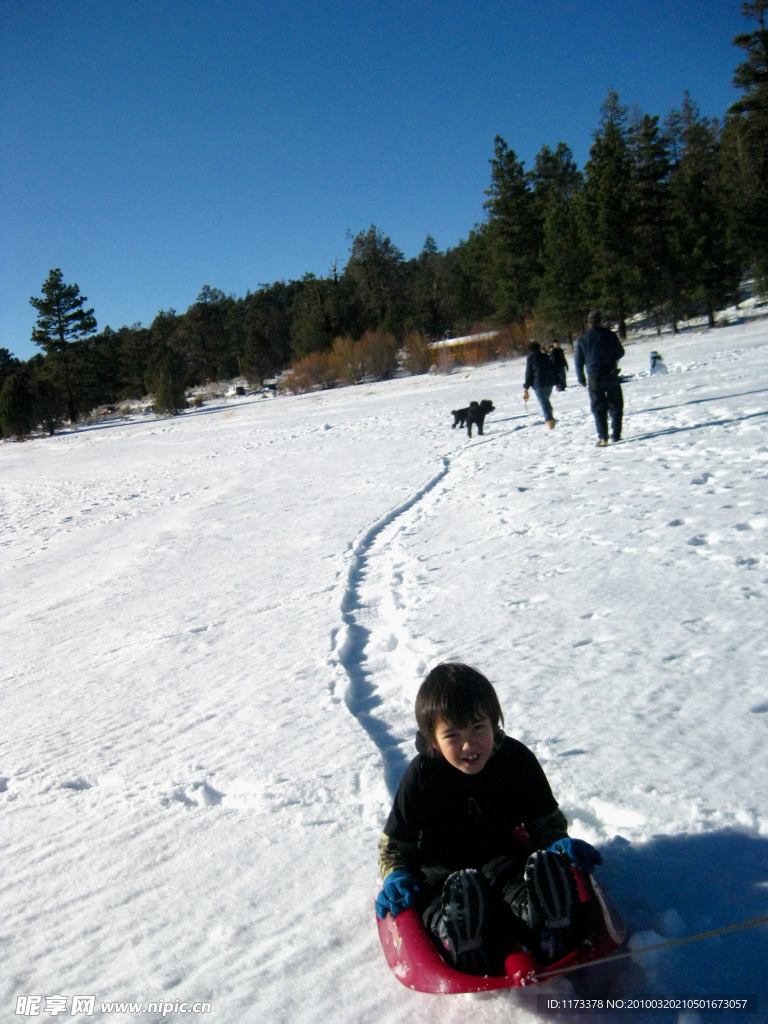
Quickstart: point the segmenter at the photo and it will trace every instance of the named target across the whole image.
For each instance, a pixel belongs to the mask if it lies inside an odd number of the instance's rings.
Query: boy
[[[379,846],[383,886],[375,904],[379,918],[415,906],[427,929],[444,949],[447,960],[460,971],[486,975],[493,967],[493,930],[509,930],[510,918],[550,963],[572,949],[571,912],[579,897],[570,863],[588,871],[602,860],[599,853],[586,842],[567,837],[567,822],[532,751],[502,732],[503,717],[495,689],[481,672],[460,663],[442,663],[429,672],[418,692],[415,708],[418,729],[416,745],[419,753],[404,773]]]

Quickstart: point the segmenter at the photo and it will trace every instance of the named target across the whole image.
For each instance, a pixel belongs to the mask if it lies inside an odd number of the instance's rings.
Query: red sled
[[[402,984],[415,991],[438,994],[483,992],[500,989],[525,987],[546,980],[545,975],[588,964],[615,951],[624,942],[625,930],[620,917],[597,881],[590,875],[574,868],[581,904],[582,938],[575,949],[556,963],[542,965],[528,949],[516,942],[504,960],[504,975],[476,976],[457,971],[445,961],[424,927],[418,912],[412,908],[402,912],[394,919],[389,913],[384,920],[377,920],[380,939],[389,966]]]

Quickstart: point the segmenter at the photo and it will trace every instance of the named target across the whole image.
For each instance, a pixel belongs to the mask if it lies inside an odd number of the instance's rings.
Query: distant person
[[[597,447],[608,445],[608,419],[610,415],[612,441],[617,442],[621,439],[623,412],[623,394],[619,378],[618,362],[626,353],[616,333],[602,326],[602,313],[595,309],[588,316],[589,329],[577,342],[575,356],[575,367],[579,384],[588,388],[590,401],[598,436]]]
[[[565,353],[557,340],[553,340],[549,355],[553,365],[558,382],[556,386],[558,391],[564,391],[567,386],[567,373],[569,366]]]
[[[668,371],[661,354],[656,351],[652,351],[650,354],[650,375],[666,374]]]
[[[529,346],[529,354],[527,360],[524,387],[524,399],[528,401],[529,388],[533,389],[540,404],[546,425],[550,430],[556,426],[551,403],[551,394],[558,381],[551,359],[541,349],[540,343],[532,341]]]

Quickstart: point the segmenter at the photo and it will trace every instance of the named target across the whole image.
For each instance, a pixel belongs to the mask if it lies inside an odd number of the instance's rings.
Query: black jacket
[[[616,370],[617,363],[625,354],[624,348],[615,332],[601,326],[593,326],[580,338],[576,345],[575,360],[575,367],[579,383],[586,384],[584,369],[588,375],[599,376],[608,374]]]
[[[559,382],[554,368],[549,356],[540,351],[531,352],[527,359],[524,389],[532,388],[535,390],[542,387],[554,386]]]
[[[569,366],[565,352],[559,347],[553,347],[548,355],[557,373],[563,369],[568,370]]]
[[[567,823],[558,806],[545,775],[534,754],[520,742],[502,735],[496,749],[481,772],[475,775],[465,774],[452,766],[440,755],[420,754],[411,762],[403,776],[385,828],[381,851],[382,876],[394,868],[418,872],[421,868],[440,866],[452,870],[481,866],[497,856],[521,852],[525,849],[517,830],[522,825],[527,827],[534,845],[549,844],[567,834]]]

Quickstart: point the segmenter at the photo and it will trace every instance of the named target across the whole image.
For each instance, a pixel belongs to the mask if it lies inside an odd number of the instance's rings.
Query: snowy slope
[[[557,396],[555,432],[548,432],[532,401],[526,412],[520,361],[296,397],[234,400],[166,420],[151,416],[1,448],[3,626],[2,1022],[15,1016],[17,996],[66,996],[68,1020],[199,1020],[214,1024],[398,1023],[535,1020],[517,993],[469,1003],[465,998],[418,996],[402,988],[384,964],[372,918],[377,842],[398,777],[412,755],[412,700],[425,670],[446,657],[476,664],[496,685],[509,731],[541,759],[574,833],[600,846],[606,860],[600,872],[638,942],[673,938],[768,913],[768,321],[645,340],[628,347],[625,443],[596,450],[586,392],[576,386]],[[768,1020],[768,928],[752,929],[629,962],[576,982],[577,991],[762,995],[760,1020]],[[106,1000],[212,1002],[212,1012],[185,1015],[100,1011]],[[496,406],[480,439],[450,429],[450,408],[490,397]],[[73,995],[95,996],[94,1014],[69,1017]],[[661,347],[670,372],[648,376],[649,350]]]

